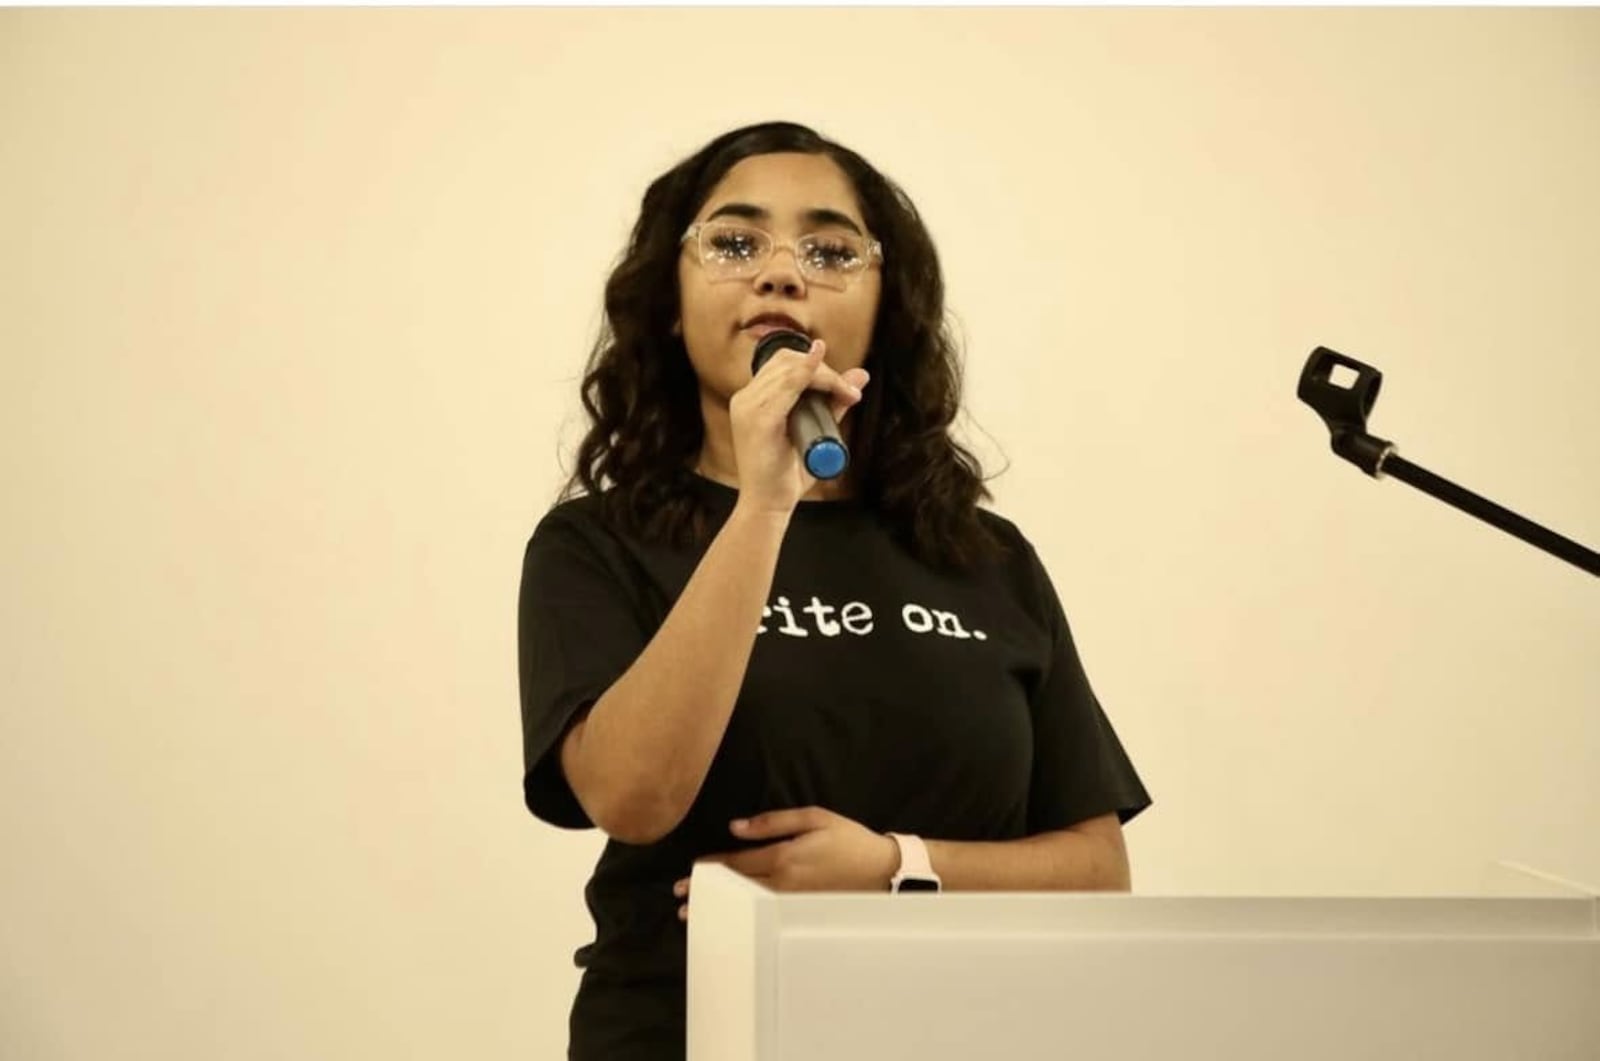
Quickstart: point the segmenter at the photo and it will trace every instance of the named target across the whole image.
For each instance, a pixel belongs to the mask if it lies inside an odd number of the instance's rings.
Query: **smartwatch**
[[[913,835],[888,833],[898,846],[900,857],[899,868],[890,881],[890,892],[938,892],[942,890],[942,880],[933,870],[926,847],[922,839]]]

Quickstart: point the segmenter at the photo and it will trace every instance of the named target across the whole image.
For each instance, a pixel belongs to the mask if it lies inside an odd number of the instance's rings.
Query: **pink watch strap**
[[[934,873],[925,843],[920,837],[908,834],[888,833],[900,849],[900,867],[891,882],[891,888],[901,879],[907,877],[916,877],[938,881],[939,877]]]

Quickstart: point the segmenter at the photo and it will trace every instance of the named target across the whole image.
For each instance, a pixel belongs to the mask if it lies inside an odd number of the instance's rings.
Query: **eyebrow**
[[[824,226],[835,225],[847,228],[859,235],[864,235],[863,231],[851,217],[839,211],[824,207],[812,207],[802,212],[801,216],[808,225]],[[721,205],[707,217],[707,222],[722,216],[733,216],[749,220],[768,221],[773,217],[770,211],[754,204],[735,202]]]

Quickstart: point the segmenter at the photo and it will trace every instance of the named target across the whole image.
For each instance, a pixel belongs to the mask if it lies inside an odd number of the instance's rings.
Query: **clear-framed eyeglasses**
[[[848,231],[833,231],[807,234],[792,242],[780,242],[763,229],[738,221],[711,221],[689,225],[679,243],[694,241],[700,263],[714,281],[747,278],[758,274],[779,247],[791,249],[801,273],[809,283],[836,290],[846,289],[871,265],[883,261],[882,245],[877,241]]]

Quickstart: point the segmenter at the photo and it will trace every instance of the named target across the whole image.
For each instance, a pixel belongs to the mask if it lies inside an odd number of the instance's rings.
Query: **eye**
[[[853,268],[860,258],[860,249],[850,240],[844,237],[814,236],[807,240],[806,256],[809,263],[818,268],[834,270],[844,270]]]
[[[761,239],[759,234],[751,230],[725,227],[721,227],[708,234],[707,244],[716,255],[724,259],[746,260],[756,257],[760,249]]]

